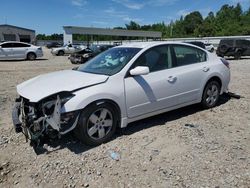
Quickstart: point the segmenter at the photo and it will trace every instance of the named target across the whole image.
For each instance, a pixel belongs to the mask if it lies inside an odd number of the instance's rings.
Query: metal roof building
[[[63,26],[64,32],[64,43],[69,43],[67,42],[73,43],[72,34],[95,35],[99,35],[114,36],[119,36],[136,37],[151,38],[158,39],[162,37],[162,33],[161,32],[149,31],[128,30],[122,29],[109,29],[101,28],[85,27],[67,26]]]
[[[14,26],[13,25],[3,24],[4,25],[0,25],[0,41],[18,41],[25,42],[29,43],[34,42],[35,38],[35,30],[33,30],[25,28]]]

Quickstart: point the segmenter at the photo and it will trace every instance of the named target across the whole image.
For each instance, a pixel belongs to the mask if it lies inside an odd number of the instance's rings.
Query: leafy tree
[[[131,30],[140,30],[140,25],[133,21],[129,21],[131,22],[129,24],[125,24],[126,28],[126,29]]]
[[[184,23],[183,16],[181,16],[180,20],[177,20],[173,25],[172,32],[172,36],[175,37],[185,37],[186,35],[185,29],[184,27]]]
[[[203,23],[198,26],[195,30],[195,36],[200,36],[205,37],[214,36],[216,32],[215,25],[215,17],[213,12],[209,12],[208,16],[204,19]]]
[[[195,11],[185,16],[183,24],[184,24],[184,29],[186,34],[189,35],[193,35],[195,30],[198,26],[202,24],[203,20],[201,13],[199,11]]]

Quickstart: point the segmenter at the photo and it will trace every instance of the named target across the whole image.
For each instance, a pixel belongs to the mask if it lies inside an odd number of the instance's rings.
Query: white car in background
[[[34,60],[39,57],[41,57],[43,56],[43,52],[41,47],[35,46],[31,44],[20,42],[13,41],[10,41],[6,42],[0,43],[0,60],[18,60],[23,59]]]
[[[220,94],[228,91],[228,86],[230,79],[230,74],[229,63],[224,59],[216,56],[199,47],[187,43],[167,42],[143,42],[127,44],[112,48],[100,54],[74,70],[65,70],[41,75],[22,83],[17,86],[17,91],[20,97],[16,99],[16,103],[13,112],[13,120],[16,132],[24,132],[26,136],[30,139],[33,146],[41,145],[45,138],[60,136],[74,130],[77,137],[84,143],[88,145],[98,145],[111,139],[117,127],[125,127],[130,123],[151,116],[196,103],[200,103],[206,108],[212,108],[218,103]]]
[[[214,52],[215,48],[213,44],[209,43],[205,43],[204,46],[205,44],[205,49],[212,53]]]

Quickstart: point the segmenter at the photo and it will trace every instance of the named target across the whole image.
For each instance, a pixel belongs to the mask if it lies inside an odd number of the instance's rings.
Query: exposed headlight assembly
[[[47,101],[43,102],[42,103],[42,109],[43,113],[47,115],[51,115],[53,113],[58,96],[59,98],[61,103],[61,107],[62,106],[72,98],[76,95],[73,95],[73,94],[66,92],[62,92],[64,93],[60,93],[52,96],[45,100]]]

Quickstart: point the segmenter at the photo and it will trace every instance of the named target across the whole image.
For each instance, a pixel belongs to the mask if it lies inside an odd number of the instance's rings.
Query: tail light
[[[226,59],[222,58],[221,57],[221,62],[228,68],[230,68],[229,63]]]

